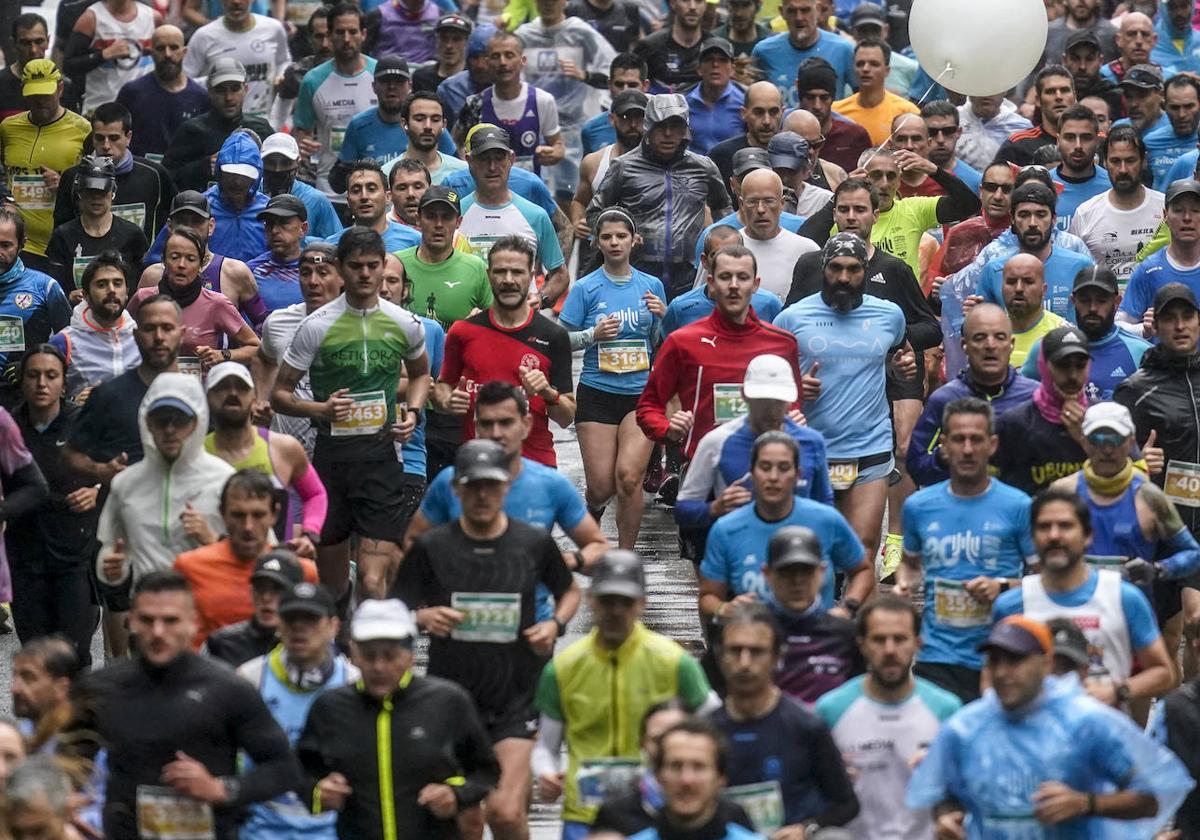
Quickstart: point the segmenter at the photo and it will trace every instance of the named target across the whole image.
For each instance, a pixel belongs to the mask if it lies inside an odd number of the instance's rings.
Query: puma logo
[[[712,346],[715,351],[716,345],[716,338],[715,336],[711,338],[703,337],[699,338],[702,343],[706,343]]]

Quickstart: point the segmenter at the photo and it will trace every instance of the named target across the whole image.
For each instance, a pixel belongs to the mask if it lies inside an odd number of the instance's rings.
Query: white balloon
[[[912,47],[923,69],[945,88],[965,95],[984,96],[1006,92],[1032,71],[1044,52],[1048,23],[1043,0],[915,0],[910,13],[909,32]]]

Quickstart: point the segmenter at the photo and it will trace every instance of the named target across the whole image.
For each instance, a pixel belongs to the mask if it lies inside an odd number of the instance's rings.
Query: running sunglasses
[[[1091,433],[1087,437],[1088,442],[1097,447],[1115,447],[1124,443],[1128,438],[1115,431],[1104,430]]]

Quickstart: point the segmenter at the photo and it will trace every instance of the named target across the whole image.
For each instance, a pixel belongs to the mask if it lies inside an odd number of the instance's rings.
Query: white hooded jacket
[[[134,337],[134,320],[124,311],[114,328],[104,328],[95,323],[88,305],[85,300],[74,307],[70,325],[51,340],[63,350],[68,362],[68,385],[71,396],[90,385],[101,384],[140,364],[140,352]]]
[[[177,555],[199,546],[184,533],[181,515],[188,504],[206,516],[210,528],[219,535],[225,531],[219,511],[220,494],[226,481],[236,470],[219,458],[205,452],[203,444],[208,425],[207,402],[198,378],[187,374],[163,373],[154,379],[138,410],[138,424],[145,455],[143,459],[115,476],[101,514],[98,533],[101,546],[97,561],[97,574],[100,581],[111,584],[123,582],[131,572],[135,582],[149,572],[172,568]],[[167,462],[159,452],[146,423],[147,407],[160,397],[176,397],[191,406],[197,417],[196,427],[174,463]],[[121,580],[113,581],[104,577],[103,558],[112,551],[118,538],[125,540],[126,563]]]

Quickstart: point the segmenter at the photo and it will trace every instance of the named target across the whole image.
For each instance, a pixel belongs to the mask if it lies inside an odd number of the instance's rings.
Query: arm
[[[269,313],[259,293],[256,280],[246,264],[240,260],[227,258],[222,267],[222,288],[235,292],[229,298],[246,317],[256,331],[261,330],[262,325]]]
[[[406,398],[406,410],[412,409],[418,411],[423,410],[429,396],[431,381],[428,356],[423,350],[420,355],[414,358],[405,358],[404,366],[408,381],[405,394]]]
[[[1131,699],[1161,697],[1171,690],[1174,685],[1172,664],[1163,641],[1160,637],[1150,644],[1134,650],[1135,657],[1142,670],[1133,675],[1126,681]]]
[[[289,435],[273,434],[271,440],[278,440],[283,445],[285,457],[292,465],[291,484],[301,499],[302,511],[302,530],[314,543],[318,542],[328,509],[328,499],[326,490],[317,472],[308,461],[307,454],[299,441]]]
[[[585,514],[583,518],[574,528],[567,531],[568,535],[578,548],[579,555],[582,559],[582,566],[574,567],[574,562],[566,564],[574,571],[585,573],[597,563],[600,557],[612,546],[604,535],[595,519],[589,514]],[[411,521],[416,522],[416,514]]]
[[[569,219],[575,230],[575,234],[581,238],[586,238],[590,236],[590,229],[587,225],[586,215],[588,206],[593,196],[592,180],[597,166],[595,154],[590,154],[583,158],[580,167],[579,183],[569,207]]]
[[[875,581],[873,563],[865,560],[857,566],[845,572],[846,578],[843,590],[843,601],[853,601],[860,605],[872,594],[875,588]],[[835,607],[830,611],[850,617],[850,610],[843,607]]]
[[[566,263],[546,273],[541,295],[552,302],[556,302],[567,291],[570,281]],[[567,240],[567,247],[570,248],[571,230],[569,226],[564,229]]]
[[[937,204],[937,219],[940,224],[955,223],[967,219],[981,211],[981,203],[979,197],[962,180],[937,166],[929,175],[937,184],[945,189],[947,194],[939,198]]]
[[[1154,522],[1154,533],[1160,543],[1158,553],[1159,560],[1154,564],[1161,569],[1161,576],[1167,579],[1177,579],[1193,575],[1200,567],[1200,545],[1184,524],[1175,507],[1158,486],[1145,481],[1139,489],[1137,500],[1145,504],[1152,514]]]
[[[715,164],[706,158],[706,181],[707,187],[706,204],[711,213],[711,218],[706,220],[706,224],[711,224],[713,220],[723,218],[732,212],[729,193]]]
[[[4,482],[5,496],[0,505],[0,522],[19,518],[35,508],[48,498],[49,490],[46,480],[36,462],[32,460],[15,470]]]
[[[334,419],[336,397],[331,396],[329,400],[322,402],[301,399],[295,396],[294,391],[303,375],[303,371],[295,369],[285,362],[280,365],[271,393],[270,402],[272,409],[278,413],[328,422]]]
[[[945,479],[946,473],[942,463],[939,444],[941,432],[940,421],[941,401],[931,401],[927,403],[912,432],[906,457],[906,463],[909,474],[918,486],[928,486]]]
[[[726,600],[728,595],[728,585],[700,576],[698,584],[699,595],[698,600],[698,605],[702,623],[714,617],[718,618],[722,617],[726,608],[730,602]]]
[[[238,775],[239,793],[227,804],[236,806],[262,801],[301,786],[301,774],[287,737],[259,696],[256,687],[247,683],[238,686],[231,708],[234,713],[234,740],[238,747],[254,760],[250,770]]]
[[[576,233],[571,218],[561,208],[556,206],[550,218],[559,243],[560,250],[565,258],[569,258]],[[565,293],[567,289],[565,283],[560,293]]]
[[[251,327],[243,323],[235,335],[229,336],[230,343],[238,345],[230,351],[232,360],[248,366],[257,354],[257,350],[260,344],[260,339]]]

